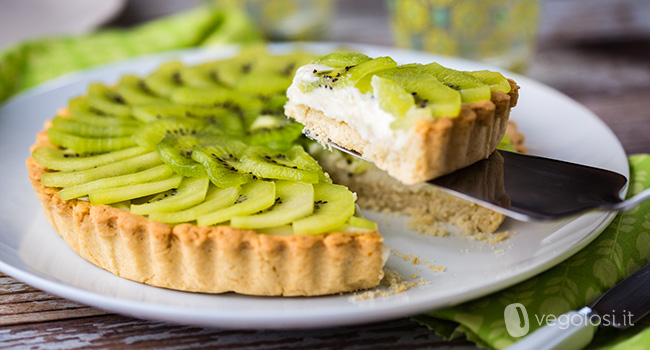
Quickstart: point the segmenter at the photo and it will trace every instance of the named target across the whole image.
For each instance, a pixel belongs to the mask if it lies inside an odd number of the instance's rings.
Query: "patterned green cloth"
[[[522,302],[532,320],[536,314],[560,314],[585,305],[650,260],[650,203],[646,203],[631,211],[620,215],[590,246],[558,266],[536,277],[500,292],[462,305],[433,312],[414,318],[447,338],[453,338],[464,334],[479,345],[494,348],[504,348],[515,341],[506,331],[503,314],[505,305]],[[142,54],[214,44],[252,42],[261,40],[260,34],[243,14],[232,9],[227,10],[206,6],[126,30],[106,30],[81,36],[28,41],[9,48],[0,53],[0,102],[23,90],[65,73]],[[600,348],[623,349],[646,348],[650,342],[650,316],[628,331],[607,330],[599,332],[593,345]],[[632,180],[630,195],[650,186],[650,155],[630,156]],[[536,328],[536,322],[532,321],[530,332]]]
[[[522,303],[527,310],[531,333],[540,326],[536,320],[545,315],[559,316],[571,310],[576,310],[590,303],[603,293],[650,261],[650,202],[645,202],[631,211],[619,214],[600,236],[584,249],[561,264],[535,277],[500,292],[457,306],[435,311],[427,314],[414,317],[416,321],[426,325],[440,335],[449,339],[463,335],[485,348],[503,348],[517,341],[507,333],[504,318],[504,310],[507,305],[514,303]],[[620,331],[606,328],[598,332],[590,347],[601,349],[650,349],[650,317],[647,317],[628,330]],[[629,157],[631,178],[630,197],[650,186],[650,155],[636,155]]]
[[[180,14],[147,23],[136,28],[125,30],[112,29],[92,33],[82,36],[54,38],[30,41],[13,46],[0,53],[0,103],[16,93],[45,81],[69,72],[130,57],[144,54],[191,47],[233,43],[239,43],[259,41],[262,37],[255,27],[251,24],[246,15],[233,8],[224,9],[206,5]]]

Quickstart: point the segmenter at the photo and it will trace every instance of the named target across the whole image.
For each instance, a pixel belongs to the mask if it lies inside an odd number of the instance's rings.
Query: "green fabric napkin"
[[[505,306],[520,302],[527,310],[530,328],[528,335],[541,326],[537,320],[546,315],[559,316],[571,310],[576,310],[590,303],[603,293],[650,261],[650,202],[645,202],[632,210],[619,214],[598,238],[580,252],[553,268],[535,277],[514,286],[479,299],[456,306],[431,312],[413,318],[448,339],[464,335],[482,347],[500,349],[513,344],[517,339],[508,334],[504,318]],[[647,349],[650,345],[650,317],[646,317],[628,330],[602,329],[589,347],[601,349]],[[650,155],[635,155],[629,157],[631,179],[629,197],[650,186]]]
[[[248,43],[262,40],[261,34],[244,13],[234,8],[223,8],[209,5],[205,5],[182,13],[150,22],[131,29],[108,29],[81,36],[38,39],[18,44],[4,50],[0,54],[0,103],[16,93],[45,81],[69,72],[130,57],[144,54],[192,47],[233,43]]]
[[[650,203],[646,203],[631,211],[619,215],[595,241],[582,251],[556,267],[529,280],[489,296],[457,306],[432,312],[414,318],[448,339],[464,335],[481,346],[502,349],[517,340],[507,334],[503,314],[505,306],[512,303],[522,303],[527,309],[530,319],[531,333],[536,328],[535,315],[550,314],[559,315],[567,311],[582,307],[650,260]],[[14,45],[0,53],[0,102],[21,91],[45,81],[69,72],[142,54],[200,46],[261,41],[262,37],[245,15],[237,10],[212,7],[208,5],[176,15],[161,19],[127,30],[105,30],[81,36],[40,39]],[[600,331],[592,345],[599,348],[623,349],[644,348],[650,343],[650,316],[628,331]],[[650,155],[630,156],[632,180],[630,196],[650,186]]]

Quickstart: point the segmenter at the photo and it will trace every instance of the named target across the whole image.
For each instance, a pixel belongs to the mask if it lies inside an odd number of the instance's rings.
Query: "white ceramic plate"
[[[593,213],[560,222],[541,224],[525,223],[507,220],[501,229],[518,234],[499,244],[473,241],[458,235],[443,238],[426,236],[406,230],[403,218],[389,218],[371,211],[365,214],[378,222],[386,244],[400,253],[418,256],[426,263],[445,266],[445,272],[433,272],[423,264],[415,265],[392,253],[386,266],[409,278],[415,273],[431,283],[386,298],[352,301],[349,294],[306,298],[254,297],[232,294],[212,295],[181,292],[148,286],[117,277],[88,263],[71,250],[48,224],[28,180],[24,161],[29,155],[28,149],[45,120],[52,118],[59,107],[64,106],[69,98],[84,92],[88,83],[93,81],[116,82],[120,75],[127,73],[147,74],[165,60],[181,59],[189,63],[230,56],[237,52],[236,46],[223,49],[185,51],[138,58],[62,77],[12,99],[0,108],[0,149],[3,176],[0,189],[0,270],[39,289],[92,306],[131,316],[185,324],[231,328],[278,328],[331,326],[370,322],[406,316],[470,300],[512,285],[557,264],[582,248],[595,238],[613,218],[613,214]],[[628,176],[627,158],[617,138],[595,115],[569,98],[548,87],[524,77],[508,73],[522,86],[520,102],[511,115],[526,135],[530,153],[606,168]],[[484,69],[482,64],[423,53],[356,45],[357,49],[373,56],[390,55],[400,63],[436,61],[458,69]],[[336,44],[306,44],[308,49],[317,53],[326,53],[335,49]],[[296,49],[295,45],[277,44],[269,48],[276,52]]]

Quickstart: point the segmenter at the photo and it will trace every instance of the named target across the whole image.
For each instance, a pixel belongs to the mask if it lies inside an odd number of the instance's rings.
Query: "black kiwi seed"
[[[248,199],[246,195],[240,195],[235,202],[235,204],[238,204],[244,202]]]
[[[217,82],[219,81],[218,72],[213,70],[209,72],[209,76],[213,81]]]
[[[111,96],[108,96],[115,102],[121,104],[126,104],[126,102],[121,95],[115,94],[111,94]]]
[[[182,82],[182,77],[180,73],[180,72],[177,71],[173,73],[171,77],[173,82],[177,85],[184,85],[183,80]]]
[[[143,80],[139,80],[137,83],[138,88],[150,95],[154,95],[153,91],[149,88],[149,87]]]

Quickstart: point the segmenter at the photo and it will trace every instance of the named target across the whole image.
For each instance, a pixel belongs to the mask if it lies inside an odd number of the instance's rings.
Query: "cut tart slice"
[[[86,95],[73,99],[38,135],[27,163],[30,179],[46,216],[53,227],[74,250],[88,261],[119,276],[156,286],[187,291],[214,293],[233,292],[256,295],[308,296],[338,293],[374,287],[380,282],[388,252],[375,226],[355,217],[355,195],[343,186],[333,184],[317,162],[302,147],[301,126],[282,115],[286,89],[290,83],[294,68],[314,58],[303,54],[272,56],[256,51],[255,55],[242,55],[228,60],[187,67],[179,63],[168,63],[147,77],[126,76],[114,86],[92,84]]]
[[[426,184],[405,185],[382,170],[370,163],[337,150],[328,151],[316,143],[312,143],[309,150],[336,183],[344,185],[358,194],[358,204],[363,208],[383,212],[402,213],[410,216],[408,227],[421,233],[437,236],[445,236],[449,231],[448,223],[458,227],[466,234],[481,237],[481,233],[495,233],[506,217],[502,214],[447,193],[434,186]],[[497,148],[524,153],[527,151],[523,144],[524,136],[517,128],[515,122],[509,121],[506,134]]]
[[[511,107],[516,105],[519,87],[514,81],[504,78],[500,73],[487,71],[465,72],[453,70],[435,63],[398,65],[388,57],[371,58],[361,54],[332,53],[299,68],[287,92],[288,100],[284,113],[302,123],[323,145],[331,141],[345,148],[355,151],[404,184],[413,185],[451,172],[490,156],[504,136]]]

